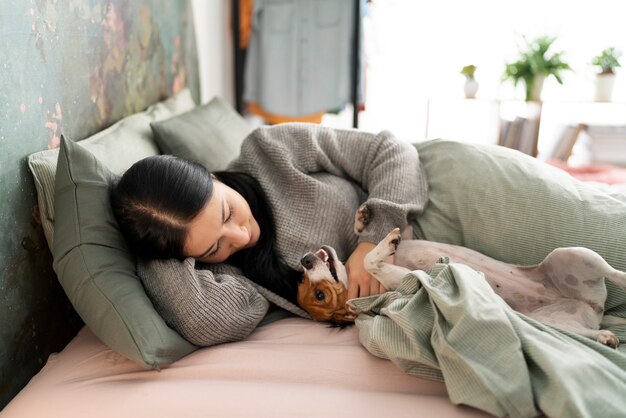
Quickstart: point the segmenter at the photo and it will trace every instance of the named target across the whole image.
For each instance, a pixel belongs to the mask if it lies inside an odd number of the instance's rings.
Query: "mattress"
[[[84,327],[62,352],[51,355],[45,366],[7,406],[2,413],[3,418],[26,417],[202,417],[359,416],[387,416],[472,417],[487,416],[484,412],[468,407],[454,405],[449,401],[444,383],[426,380],[404,374],[392,363],[369,354],[359,343],[357,328],[351,327],[342,329],[300,318],[289,317],[258,327],[246,340],[200,349],[163,370],[145,370],[108,348]]]

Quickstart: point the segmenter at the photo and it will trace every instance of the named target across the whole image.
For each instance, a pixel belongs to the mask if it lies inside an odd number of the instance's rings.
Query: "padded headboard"
[[[180,0],[75,0],[71,2],[42,0],[35,2],[2,2],[0,8],[0,197],[0,410],[45,363],[50,353],[62,349],[82,325],[62,290],[52,269],[52,261],[40,223],[33,180],[27,166],[26,157],[31,153],[58,146],[60,135],[79,140],[99,131],[125,116],[140,111],[188,86],[198,103],[199,88],[197,58],[190,1]]]

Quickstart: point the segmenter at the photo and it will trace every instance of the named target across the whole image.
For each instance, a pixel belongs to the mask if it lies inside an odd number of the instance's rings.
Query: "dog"
[[[365,268],[388,290],[395,290],[411,270],[430,270],[441,256],[447,256],[456,262],[463,263],[482,273],[494,291],[513,309],[542,323],[591,338],[609,347],[616,348],[620,343],[614,333],[600,326],[626,324],[626,319],[604,316],[604,306],[607,295],[604,278],[626,289],[626,274],[611,267],[600,255],[589,249],[581,247],[568,247],[553,249],[541,263],[530,266],[513,265],[499,261],[473,250],[463,247],[423,240],[403,240],[399,229],[395,227],[364,259]],[[342,325],[354,322],[355,314],[346,305],[347,300],[348,278],[346,270],[332,247],[322,246],[319,250],[305,254],[300,261],[305,272],[298,286],[297,301],[314,319]],[[358,235],[368,223],[370,216],[369,208],[364,204],[355,213],[355,231]],[[391,255],[394,259],[393,264],[387,261]]]

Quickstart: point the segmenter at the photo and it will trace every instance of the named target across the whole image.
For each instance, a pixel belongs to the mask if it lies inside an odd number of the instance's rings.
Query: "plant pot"
[[[475,79],[471,78],[466,78],[466,80],[464,86],[464,92],[465,98],[470,99],[472,99],[476,97],[477,89],[478,91],[479,84]]]
[[[536,75],[530,84],[525,86],[526,88],[526,101],[541,101],[541,95],[544,83],[546,76],[544,75]]]
[[[596,75],[595,92],[595,101],[600,102],[610,102],[612,98],[615,80],[615,73],[604,73]]]

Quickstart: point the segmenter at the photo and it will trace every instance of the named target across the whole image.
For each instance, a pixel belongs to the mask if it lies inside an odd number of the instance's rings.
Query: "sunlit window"
[[[554,0],[500,1],[459,1],[375,0],[368,3],[368,15],[364,23],[364,40],[366,60],[366,110],[360,114],[360,128],[373,131],[388,129],[407,141],[417,141],[442,134],[454,134],[459,139],[491,141],[495,135],[492,109],[496,101],[524,100],[524,87],[501,81],[505,64],[515,59],[524,36],[531,39],[543,35],[557,36],[553,49],[565,51],[563,57],[574,70],[564,74],[562,86],[551,76],[545,81],[542,97],[544,104],[539,148],[545,148],[562,123],[598,121],[626,125],[626,71],[618,69],[611,105],[594,105],[594,81],[597,68],[591,65],[592,58],[608,47],[614,47],[626,53],[626,2],[615,0],[598,2]],[[475,77],[480,85],[473,105],[462,105],[464,76],[460,74],[461,67],[470,64],[477,66]],[[325,123],[350,125],[351,118],[326,118]],[[626,66],[626,57],[622,57],[622,64]]]

